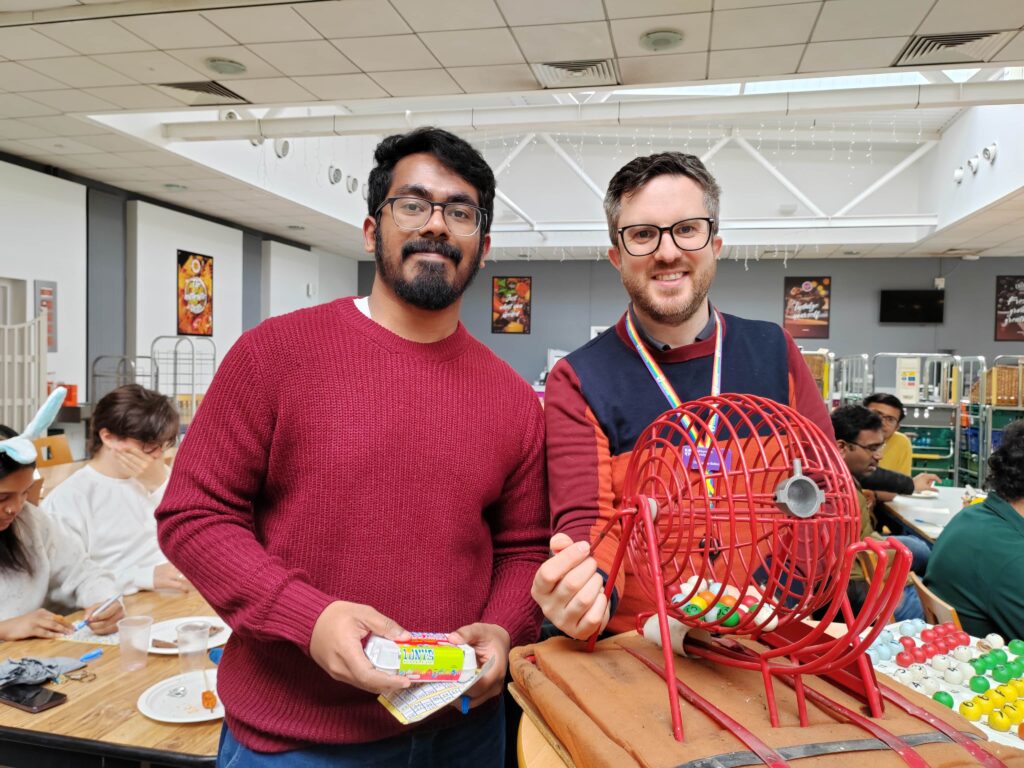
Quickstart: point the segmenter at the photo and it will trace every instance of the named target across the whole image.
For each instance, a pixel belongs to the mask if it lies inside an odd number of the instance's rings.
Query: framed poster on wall
[[[496,276],[492,278],[492,333],[509,334],[529,334],[531,318],[532,278],[528,276],[520,277],[506,276],[502,277]]]
[[[1024,276],[997,276],[996,281],[995,312],[995,341],[1024,341]]]
[[[829,335],[830,301],[831,283],[830,277],[788,277],[784,277],[784,327],[793,338],[827,339]]]
[[[213,336],[213,257],[177,250],[177,335]]]
[[[34,283],[35,305],[35,312],[34,316],[38,317],[45,309],[47,313],[47,350],[49,354],[58,352],[57,341],[57,282],[37,280]]]

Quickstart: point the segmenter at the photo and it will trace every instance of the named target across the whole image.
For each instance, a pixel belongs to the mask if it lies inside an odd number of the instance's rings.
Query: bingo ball
[[[995,633],[986,635],[985,639],[993,649],[1000,649],[1004,647],[1005,643],[1003,637]]]
[[[971,641],[970,635],[963,631],[958,631],[955,636],[958,644],[964,646],[969,646]]]
[[[1018,639],[1012,639],[1008,644],[1009,651],[1018,656],[1024,655],[1024,640]]]
[[[922,642],[926,643],[930,643],[935,641],[938,636],[935,629],[931,628],[927,628],[921,631],[920,636]]]
[[[879,662],[878,652],[876,648],[870,648],[865,652],[870,661],[872,665],[877,665]]]
[[[1006,698],[996,690],[990,690],[985,695],[992,702],[994,710],[1000,708],[1008,703]]]
[[[939,703],[947,707],[952,709],[954,705],[954,701],[952,695],[945,691],[940,690],[935,692],[932,696],[933,699]]]
[[[912,657],[915,662],[922,663],[926,661],[928,657],[922,647],[916,647],[911,652]]]
[[[895,658],[897,665],[903,668],[907,668],[914,663],[914,659],[910,652],[902,651]]]
[[[908,668],[898,668],[891,673],[895,679],[902,684],[909,686],[913,680],[912,676]]]
[[[911,651],[918,646],[913,637],[907,636],[902,636],[899,640],[900,645],[907,651]]]
[[[1009,684],[1004,684],[996,687],[994,690],[1004,697],[1009,702],[1017,700],[1019,696],[1016,686]]]
[[[959,669],[953,668],[943,671],[943,678],[945,682],[951,685],[959,685],[963,683],[964,678]]]
[[[1005,664],[1008,660],[1008,656],[1005,650],[1001,648],[996,648],[989,653],[990,657],[998,664]]]
[[[893,642],[894,638],[892,633],[889,629],[885,629],[880,632],[878,638],[878,642],[885,644]],[[1024,651],[1024,641],[1019,640],[1014,642],[1020,643],[1023,651]]]
[[[927,642],[922,646],[922,650],[923,650],[927,658],[931,658],[935,656],[939,653],[939,650],[935,643]]]
[[[872,649],[876,655],[877,659],[880,661],[888,661],[893,657],[889,645],[880,645]]]
[[[899,643],[895,642],[889,643],[889,648],[892,656],[895,657],[895,655],[901,652],[902,647]]]
[[[968,685],[973,692],[980,694],[982,694],[989,690],[990,686],[987,678],[980,675],[975,675],[969,679]]]
[[[960,704],[958,710],[961,715],[970,721],[979,721],[983,713],[978,705],[975,701],[971,700],[969,701],[965,701]]]
[[[924,664],[918,663],[914,663],[909,667],[909,671],[913,680],[918,681],[930,676],[928,669]]]
[[[996,709],[989,713],[987,721],[988,726],[994,730],[1002,732],[1009,731],[1011,724],[1010,718],[1000,709]]]
[[[918,683],[920,686],[924,694],[931,696],[939,690],[939,683],[936,679],[928,677],[923,679]]]
[[[1008,661],[1006,665],[1015,678],[1024,675],[1024,662],[1020,659],[1015,659],[1012,661]]]
[[[1004,684],[1009,682],[1014,676],[1009,668],[1006,665],[1000,664],[993,668],[992,673],[992,677],[997,683]]]
[[[930,661],[931,668],[941,672],[950,668],[952,662],[948,656],[944,655],[935,655]]]
[[[959,662],[957,667],[963,677],[965,683],[976,674],[970,663],[963,662]]]
[[[994,703],[987,695],[983,694],[974,697],[972,701],[979,707],[979,711],[983,714],[988,714],[995,708]]]
[[[1003,712],[1009,717],[1012,724],[1015,725],[1019,724],[1024,721],[1024,704],[1013,702],[1008,702],[1003,708]]]
[[[678,593],[671,595],[670,601],[672,605],[678,605],[686,600],[683,594]]]
[[[952,654],[955,659],[962,662],[967,662],[971,660],[973,655],[969,647],[957,646],[952,650]]]

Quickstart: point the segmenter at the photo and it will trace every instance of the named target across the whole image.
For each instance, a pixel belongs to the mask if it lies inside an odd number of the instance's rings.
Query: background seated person
[[[65,526],[94,563],[113,574],[121,591],[130,594],[140,590],[167,589],[187,590],[190,586],[175,566],[170,564],[158,545],[155,511],[162,499],[169,473],[162,460],[164,450],[175,443],[180,418],[172,402],[163,395],[135,384],[115,388],[97,403],[92,419],[89,449],[92,457],[88,464],[54,489],[43,501],[43,509]]]
[[[87,606],[85,617],[90,620],[90,627],[96,634],[110,634],[116,630],[116,622],[125,615],[121,604],[116,602],[98,615],[91,615],[99,604],[119,591],[113,577],[87,559],[78,542],[60,525],[27,501],[28,488],[32,485],[36,460],[13,450],[9,453],[4,449],[10,438],[20,439],[13,429],[0,426],[0,473],[0,641],[64,636],[72,631],[71,623],[46,608],[47,603],[68,606]]]
[[[884,448],[881,420],[877,414],[860,405],[850,405],[833,410],[831,417],[838,448],[857,486],[861,510],[861,538],[882,538],[876,531],[871,507],[861,487],[861,480],[875,472]],[[923,618],[923,609],[914,586],[906,586],[904,594],[893,615],[895,620]],[[847,592],[854,614],[859,611],[867,592],[868,584],[859,566],[855,562]],[[917,562],[921,540],[910,537],[895,537],[909,547]]]
[[[1024,577],[1024,421],[1015,421],[1004,430],[1002,442],[989,458],[988,497],[981,503],[966,507],[951,520],[936,541],[925,578],[926,586],[955,608],[965,631],[980,638],[993,631],[1008,639],[1024,636],[1024,593],[1019,589]]]

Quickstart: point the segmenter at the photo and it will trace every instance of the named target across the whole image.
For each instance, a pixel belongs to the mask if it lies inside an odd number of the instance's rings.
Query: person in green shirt
[[[988,496],[982,503],[966,507],[951,520],[935,543],[925,577],[925,585],[939,597],[955,608],[965,631],[978,638],[994,632],[1008,639],[1024,636],[1024,542],[1024,421],[1017,420],[1004,430],[1002,442],[989,458]]]

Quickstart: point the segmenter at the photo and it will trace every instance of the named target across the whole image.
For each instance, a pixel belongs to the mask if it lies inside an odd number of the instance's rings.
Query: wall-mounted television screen
[[[879,322],[899,324],[942,324],[944,316],[944,290],[881,290]]]

